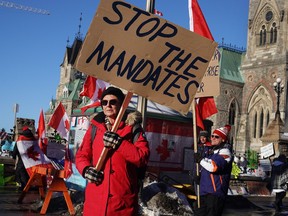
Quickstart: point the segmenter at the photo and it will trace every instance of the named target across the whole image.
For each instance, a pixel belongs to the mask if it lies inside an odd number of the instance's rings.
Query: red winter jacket
[[[98,186],[94,183],[88,183],[86,189],[83,216],[103,216],[105,215],[110,216],[122,216],[137,215],[138,209],[138,188],[136,168],[147,164],[150,155],[149,146],[144,134],[141,133],[137,141],[133,145],[132,140],[132,126],[125,125],[125,121],[122,121],[119,126],[117,132],[124,139],[117,150],[110,150],[111,155],[110,156],[105,164],[104,171],[104,181]],[[93,145],[91,143],[91,126],[89,127],[77,152],[76,157],[76,166],[79,172],[84,175],[83,171],[86,166],[95,166],[102,151],[104,146],[103,141],[103,135],[106,130],[104,122],[105,117],[103,113],[99,113],[91,122],[92,124],[96,125],[97,129]]]

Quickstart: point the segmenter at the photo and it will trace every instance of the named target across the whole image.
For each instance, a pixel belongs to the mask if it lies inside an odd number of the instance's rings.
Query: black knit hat
[[[207,138],[209,137],[209,135],[207,131],[200,131],[199,135],[200,136],[198,137],[203,136]]]
[[[105,90],[103,92],[101,96],[101,102],[105,96],[108,95],[112,95],[116,96],[120,103],[121,105],[124,100],[125,96],[122,91],[118,88],[110,86],[111,87],[109,87]]]

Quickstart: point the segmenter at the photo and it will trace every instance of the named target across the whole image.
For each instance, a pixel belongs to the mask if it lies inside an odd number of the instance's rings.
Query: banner
[[[172,23],[156,15],[151,14],[123,1],[111,0],[101,0],[96,13],[93,19],[78,57],[75,64],[76,69],[82,72],[95,77],[142,96],[148,99],[176,110],[182,113],[187,113],[194,97],[217,46],[217,43]]]

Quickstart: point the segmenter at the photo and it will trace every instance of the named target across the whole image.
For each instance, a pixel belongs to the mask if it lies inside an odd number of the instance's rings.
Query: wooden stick
[[[195,99],[193,99],[192,104],[193,121],[193,129],[194,145],[194,151],[196,154],[198,149],[197,138],[197,131],[196,116],[196,112],[195,105],[196,107]],[[200,187],[198,183],[196,187],[197,197],[197,203],[199,209],[200,207]],[[196,175],[199,176],[199,163],[196,163]]]
[[[128,92],[126,95],[121,107],[111,131],[114,132],[116,132],[123,117],[133,95],[133,93],[132,92]],[[95,168],[96,168],[97,171],[99,171],[103,170],[107,157],[109,150],[109,148],[104,147],[99,158]]]

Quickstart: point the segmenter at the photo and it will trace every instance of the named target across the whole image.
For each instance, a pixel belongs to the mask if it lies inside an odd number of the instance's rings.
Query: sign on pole
[[[220,75],[220,68],[219,64],[221,56],[220,51],[217,49],[216,49],[214,54],[210,62],[209,61],[209,66],[208,66],[205,74],[196,93],[196,98],[205,97],[218,96],[220,93],[220,81],[219,83]]]
[[[87,74],[98,78],[131,92],[135,93],[155,102],[169,107],[183,113],[187,113],[194,98],[205,72],[217,46],[217,43],[181,27],[150,13],[123,1],[111,0],[101,0],[96,13],[93,19],[83,44],[82,48],[75,65],[76,69]]]

